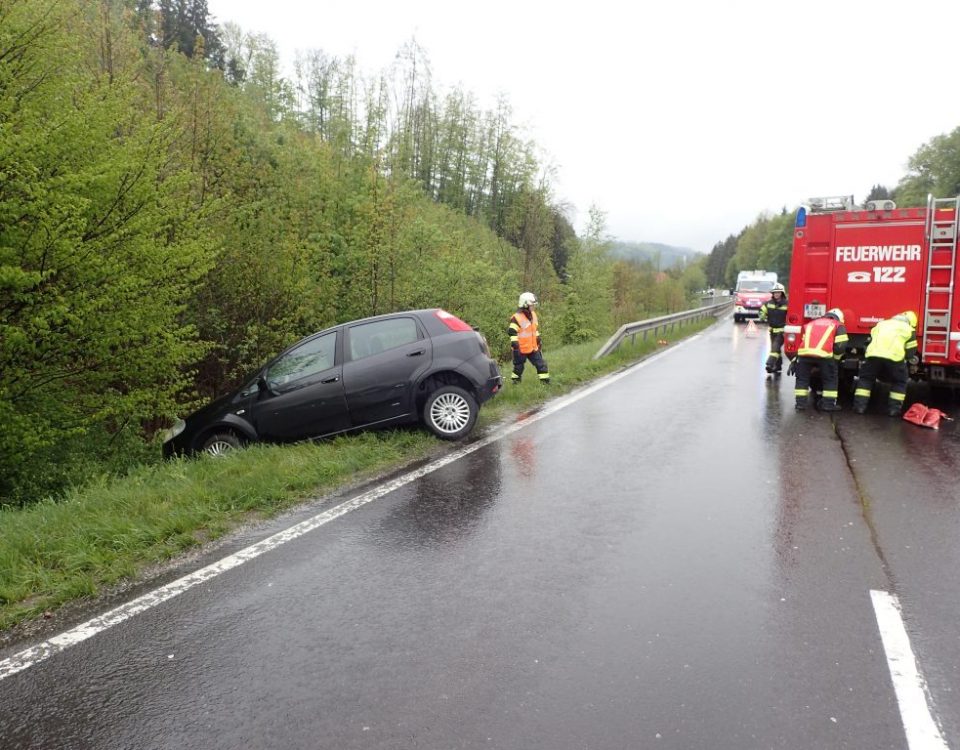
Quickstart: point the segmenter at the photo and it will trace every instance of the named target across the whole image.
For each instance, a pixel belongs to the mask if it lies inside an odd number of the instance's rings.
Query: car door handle
[[[339,380],[339,376],[335,376],[319,381],[323,384],[327,384],[336,382]]]
[[[405,356],[410,357],[419,356],[425,353],[425,349],[421,349],[409,353]]]

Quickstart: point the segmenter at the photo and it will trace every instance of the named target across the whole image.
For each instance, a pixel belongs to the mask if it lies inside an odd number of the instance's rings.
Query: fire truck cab
[[[795,223],[784,348],[789,359],[797,355],[802,325],[836,307],[843,310],[850,341],[848,354],[841,368],[848,386],[858,368],[872,327],[880,320],[910,309],[918,315],[917,341],[920,364],[910,369],[913,378],[948,384],[960,384],[960,299],[955,293],[958,269],[957,247],[960,198],[941,199],[929,198],[927,208],[897,208],[891,200],[869,201],[865,207],[854,206],[852,197],[812,199],[798,210]]]
[[[734,322],[739,323],[748,318],[758,318],[760,310],[767,301],[771,299],[771,290],[777,282],[777,273],[760,270],[747,270],[738,272],[737,282],[734,291]]]

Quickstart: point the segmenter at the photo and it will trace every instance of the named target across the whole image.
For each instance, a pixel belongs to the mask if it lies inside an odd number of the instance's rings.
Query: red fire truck
[[[911,369],[912,378],[945,384],[960,384],[960,295],[954,295],[958,272],[957,249],[960,198],[928,199],[927,208],[898,208],[889,200],[870,201],[863,207],[854,206],[852,197],[811,199],[808,207],[799,208],[795,224],[784,347],[787,356],[793,359],[799,346],[801,325],[835,307],[843,310],[851,347],[843,365],[841,384],[848,387],[859,365],[871,328],[880,320],[910,309],[918,313],[917,335],[920,365]]]

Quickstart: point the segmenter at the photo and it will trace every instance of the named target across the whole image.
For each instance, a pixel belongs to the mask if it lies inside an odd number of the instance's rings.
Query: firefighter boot
[[[854,401],[853,411],[857,414],[865,414],[868,404],[868,400],[861,397],[857,397]]]
[[[799,397],[796,401],[795,408],[796,411],[805,411],[807,407],[807,399],[805,398],[801,399]]]
[[[887,413],[889,417],[901,417],[901,407],[898,403],[897,405],[889,405]]]
[[[820,411],[827,412],[836,412],[841,411],[840,405],[836,403],[835,399],[823,399],[820,406]]]

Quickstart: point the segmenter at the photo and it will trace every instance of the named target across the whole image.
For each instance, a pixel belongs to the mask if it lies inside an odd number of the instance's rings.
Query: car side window
[[[337,331],[310,340],[292,350],[271,365],[266,375],[266,381],[271,388],[281,388],[288,383],[296,383],[333,367],[335,362],[336,339]]]
[[[350,356],[352,360],[359,360],[418,340],[420,336],[416,323],[412,318],[395,318],[354,326],[349,329],[349,343]]]

